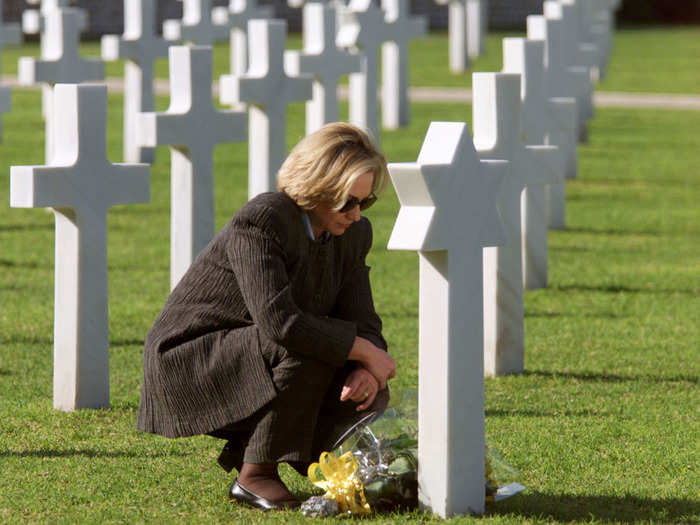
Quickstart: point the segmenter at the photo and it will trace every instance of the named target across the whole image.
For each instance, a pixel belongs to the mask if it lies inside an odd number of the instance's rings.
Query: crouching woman
[[[395,375],[395,361],[387,352],[381,321],[375,311],[365,259],[372,243],[371,223],[359,212],[374,203],[387,178],[386,162],[365,133],[350,124],[333,123],[304,138],[291,152],[278,173],[279,192],[261,194],[244,205],[200,254],[171,293],[145,341],[144,376],[137,428],[172,438],[205,434],[227,440],[218,462],[226,469],[240,472],[228,492],[232,499],[265,509],[290,508],[299,504],[278,476],[277,466],[285,461],[301,472],[324,451],[334,448],[352,426],[381,412],[388,401],[387,381]]]

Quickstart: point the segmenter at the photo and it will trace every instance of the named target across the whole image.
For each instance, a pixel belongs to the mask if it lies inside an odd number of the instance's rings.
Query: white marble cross
[[[212,15],[215,23],[229,28],[230,40],[230,73],[234,75],[241,75],[245,74],[248,64],[247,37],[247,26],[250,19],[268,19],[273,17],[273,11],[271,5],[259,6],[256,0],[230,0],[228,7],[217,7],[212,10]]]
[[[171,289],[175,287],[194,259],[215,234],[214,201],[213,151],[217,144],[227,142],[240,142],[246,139],[246,113],[215,110],[212,98],[212,50],[210,46],[170,46],[169,51],[170,86],[171,94],[170,106],[166,112],[143,113],[139,115],[140,144],[152,147],[169,144],[171,156]]]
[[[563,52],[565,56],[571,57],[570,61],[573,65],[587,68],[592,79],[597,75],[592,72],[597,69],[599,60],[598,54],[600,50],[593,42],[587,25],[586,14],[584,10],[584,3],[580,0],[557,0],[561,8],[563,28],[564,34],[571,36],[565,40],[566,47]],[[543,15],[547,16],[547,11],[545,10]]]
[[[576,138],[586,137],[586,127],[585,114],[592,114],[592,109],[588,111],[580,108],[580,104],[591,104],[591,90],[590,77],[586,68],[572,68],[564,66],[560,51],[563,39],[561,18],[536,15],[529,15],[527,19],[527,33],[528,39],[545,41],[545,84],[547,95],[558,99],[572,97],[576,98],[576,114],[575,118]],[[565,189],[564,184],[554,184],[549,187],[547,191],[549,224],[550,229],[565,229]],[[566,178],[574,178],[577,173],[577,158],[568,157],[567,161]],[[564,130],[570,127],[569,109],[560,109],[559,114],[560,125]],[[565,141],[570,140],[567,132],[558,140]]]
[[[365,72],[351,74],[349,78],[349,115],[352,123],[369,131],[377,142],[379,141],[378,104],[376,93],[378,85],[379,49],[382,48],[382,55],[386,62],[382,64],[383,79],[382,94],[382,116],[384,125],[390,129],[408,123],[408,105],[407,98],[408,70],[407,41],[415,36],[426,32],[426,21],[424,17],[409,17],[406,0],[382,0],[383,9],[377,6],[375,0],[351,0],[347,7],[341,10],[341,24],[337,37],[338,46],[349,48],[359,48],[367,57]]]
[[[467,52],[470,58],[476,58],[485,53],[485,36],[487,31],[488,15],[488,0],[466,0]]]
[[[45,120],[46,134],[45,158],[48,164],[53,153],[53,138],[52,123],[53,107],[51,86],[58,83],[77,83],[104,79],[104,64],[99,60],[79,56],[79,42],[82,16],[79,10],[71,8],[52,9],[43,14],[45,28],[41,35],[41,55],[39,59],[32,57],[20,57],[18,64],[18,81],[22,85],[42,84],[42,107]]]
[[[0,0],[0,58],[4,48],[8,45],[15,45],[21,42],[22,36],[18,23],[4,23],[2,10],[4,1]],[[9,112],[11,108],[11,89],[6,86],[0,85],[0,114]],[[2,127],[0,122],[0,140],[2,137]]]
[[[382,7],[385,13],[386,26],[383,34],[385,41],[382,45],[382,123],[386,129],[395,129],[409,124],[408,82],[409,58],[408,42],[415,37],[425,35],[427,30],[427,19],[423,16],[410,16],[410,8],[408,0],[382,0]]]
[[[448,5],[448,22],[449,58],[450,70],[455,73],[462,73],[469,68],[470,58],[475,58],[485,53],[485,35],[487,31],[488,5],[487,0],[435,0],[437,4]]]
[[[310,74],[314,76],[313,89],[313,98],[306,103],[306,133],[310,134],[327,123],[338,121],[338,110],[337,87],[339,79],[342,75],[361,71],[366,57],[359,54],[346,52],[336,46],[336,6],[312,2],[303,6],[303,34],[304,46],[302,51],[286,51],[284,55],[285,70],[291,75]]]
[[[365,69],[362,73],[354,73],[349,76],[349,118],[350,122],[368,131],[376,142],[379,143],[379,112],[377,92],[378,86],[379,49],[385,40],[384,35],[386,28],[383,10],[378,7],[374,0],[350,0],[348,6],[341,9],[340,25],[337,37],[337,43],[340,47],[351,48],[358,48],[366,56]]]
[[[124,159],[128,162],[154,162],[154,149],[140,147],[137,142],[137,115],[141,112],[148,112],[154,109],[153,81],[154,77],[154,64],[156,59],[167,56],[168,43],[155,33],[157,0],[124,0],[124,34],[120,37],[116,35],[106,35],[101,38],[102,59],[111,61],[125,58],[124,93],[124,126],[123,133]]]
[[[67,411],[83,408],[109,407],[109,354],[106,216],[111,205],[149,202],[149,165],[111,164],[106,158],[107,91],[105,86],[93,85],[60,84],[55,87],[55,137],[56,153],[48,166],[11,166],[11,207],[53,207],[56,222],[55,243],[54,392],[54,408]]]
[[[559,159],[561,163],[556,169],[560,176],[559,184],[563,186],[566,167],[572,162],[577,163],[575,128],[575,99],[551,99],[546,96],[544,85],[544,42],[519,38],[504,38],[503,43],[503,73],[521,74],[521,99],[522,103],[521,120],[522,125],[521,134],[523,142],[527,145],[551,144],[559,148]],[[549,223],[546,194],[547,189],[551,186],[534,185],[524,188],[521,198],[523,284],[526,290],[547,287],[548,267],[547,232]],[[566,125],[561,116],[564,111],[574,120]]]
[[[276,175],[287,154],[286,141],[286,109],[288,104],[295,101],[305,101],[312,98],[312,86],[313,80],[310,75],[288,76],[284,68],[283,62],[286,34],[286,22],[282,20],[251,20],[248,26],[250,64],[246,75],[222,75],[220,82],[220,99],[223,104],[234,104],[247,103],[249,111],[249,197],[251,198],[261,193],[276,190]]]
[[[32,9],[27,9],[22,12],[22,31],[27,34],[38,34],[44,31],[45,27],[43,15],[53,10],[69,7],[72,0],[27,0],[27,3],[34,5],[40,5],[40,10]],[[74,8],[80,17],[79,23],[80,31],[87,29],[88,23],[87,13],[84,9]]]
[[[586,17],[582,22],[584,26],[588,25],[588,31],[593,41],[599,47],[598,60],[598,78],[602,79],[605,75],[608,61],[610,56],[615,17],[613,11],[619,7],[619,3],[615,0],[593,0],[586,3],[584,7]]]
[[[183,2],[183,18],[179,20],[165,20],[163,24],[163,37],[169,41],[178,41],[201,45],[212,45],[213,43],[226,40],[229,35],[228,28],[214,23],[212,16],[212,0],[178,0]]]
[[[418,250],[420,271],[419,310],[419,393],[418,480],[420,505],[445,518],[459,514],[484,512],[484,446],[483,302],[482,249],[505,242],[504,231],[496,207],[497,192],[505,171],[505,162],[483,162],[478,159],[467,124],[434,121],[430,126],[416,163],[389,164],[389,172],[401,205],[388,245],[389,250]]]
[[[448,8],[448,53],[450,70],[455,73],[461,73],[465,71],[469,68],[469,56],[467,52],[467,31],[466,0],[435,0],[437,4],[443,5],[447,4]]]
[[[566,44],[566,39],[573,37],[564,31],[565,27],[562,19],[563,13],[561,4],[553,1],[546,1],[543,6],[545,16],[535,16],[531,15],[527,17],[527,38],[545,41],[545,60],[547,75],[546,85],[549,97],[575,97],[577,101],[577,124],[579,141],[585,141],[587,136],[587,122],[593,116],[592,89],[589,68],[579,66],[571,62],[571,58],[565,54]]]
[[[503,159],[509,162],[506,176],[498,196],[498,208],[505,225],[508,237],[506,245],[484,249],[484,324],[485,374],[494,376],[522,372],[524,368],[524,323],[521,226],[521,195],[524,188],[529,185],[559,182],[561,174],[557,173],[559,151],[553,146],[525,146],[520,135],[521,124],[520,75],[507,73],[474,73],[472,78],[474,142],[480,159]]]

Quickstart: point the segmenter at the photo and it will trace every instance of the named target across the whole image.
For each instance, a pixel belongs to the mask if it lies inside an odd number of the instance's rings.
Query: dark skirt
[[[219,464],[227,471],[240,468],[242,462],[253,463],[287,462],[305,475],[307,466],[318,459],[321,452],[331,450],[351,427],[362,420],[371,419],[385,410],[389,397],[388,388],[380,391],[369,409],[359,412],[355,409],[359,403],[349,400],[342,403],[339,399],[346,377],[358,365],[350,360],[342,368],[334,368],[323,362],[288,352],[282,347],[268,344],[262,354],[269,368],[276,391],[276,396],[251,416],[208,433],[214,437],[227,440],[219,459]]]

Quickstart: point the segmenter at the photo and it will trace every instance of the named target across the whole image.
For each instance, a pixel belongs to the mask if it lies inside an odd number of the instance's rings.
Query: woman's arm
[[[365,260],[372,244],[372,229],[369,221],[364,218],[358,224],[354,225],[354,242],[358,245],[357,253],[349,265],[343,277],[343,283],[330,316],[354,322],[357,327],[357,336],[368,340],[381,349],[387,350],[387,344],[382,334],[382,321],[375,311],[369,275],[370,269],[366,264]]]
[[[357,323],[357,335],[349,355],[348,359],[357,361],[374,376],[382,389],[386,387],[387,380],[395,376],[395,360],[386,352],[387,345],[382,333],[382,323],[374,308],[369,275],[370,268],[366,265],[365,260],[372,244],[372,231],[370,222],[364,218],[355,227],[353,241],[358,245],[358,251],[343,279],[343,284],[337,297],[332,316]]]

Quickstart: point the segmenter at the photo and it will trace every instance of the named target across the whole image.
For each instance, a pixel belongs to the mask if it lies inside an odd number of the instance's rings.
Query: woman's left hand
[[[379,389],[379,385],[376,379],[369,371],[362,367],[358,367],[347,376],[339,401],[345,401],[349,399],[358,403],[357,411],[366,410],[372,403]]]

